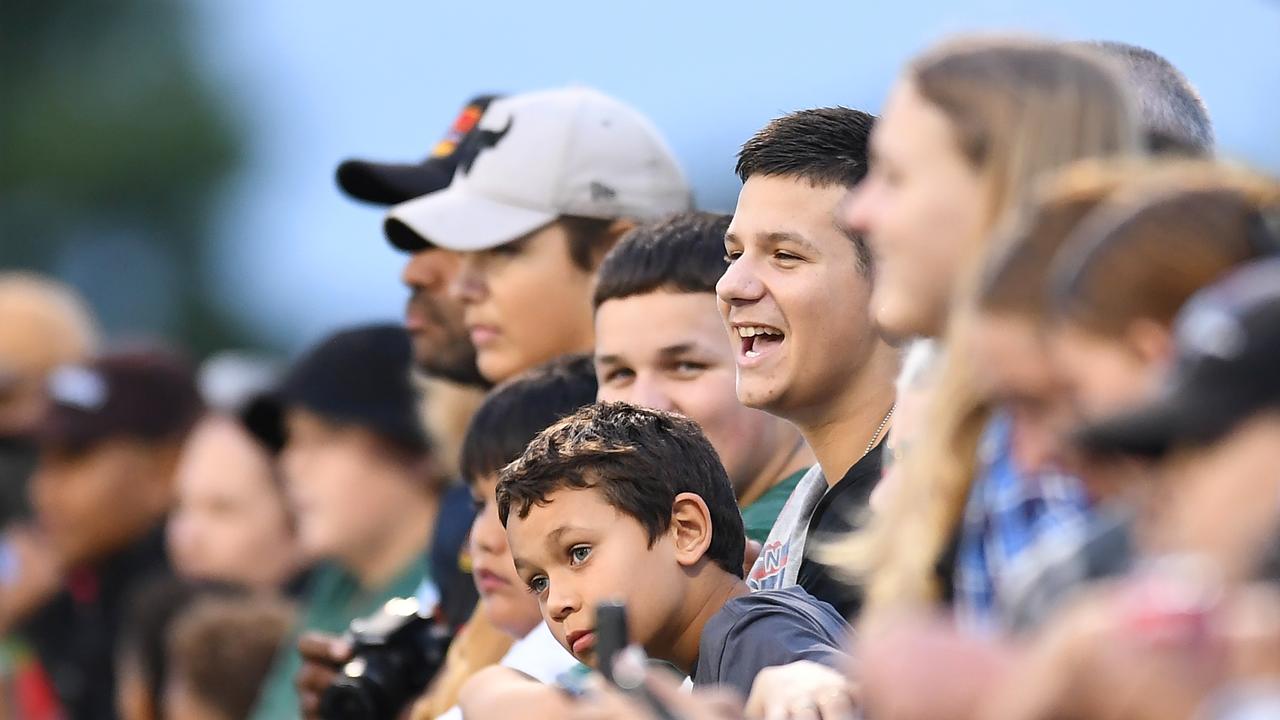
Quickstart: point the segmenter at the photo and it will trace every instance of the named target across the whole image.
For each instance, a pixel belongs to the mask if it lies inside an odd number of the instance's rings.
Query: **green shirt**
[[[747,538],[764,543],[767,539],[775,521],[792,492],[809,468],[805,468],[790,475],[768,490],[748,506],[741,511]]]
[[[424,560],[416,558],[394,578],[382,587],[368,590],[362,589],[355,577],[333,563],[324,563],[316,568],[304,598],[299,621],[282,646],[264,683],[253,716],[254,720],[292,720],[300,717],[299,699],[294,684],[294,679],[301,666],[301,659],[296,647],[298,637],[305,631],[319,631],[334,634],[343,634],[352,620],[372,614],[393,597],[412,597],[426,573]]]

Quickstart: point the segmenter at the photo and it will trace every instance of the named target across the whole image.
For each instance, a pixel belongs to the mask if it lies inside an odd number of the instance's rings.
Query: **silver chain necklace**
[[[890,408],[877,428],[870,440],[864,452],[864,457],[872,451],[884,431],[892,416],[896,407],[896,402]]]

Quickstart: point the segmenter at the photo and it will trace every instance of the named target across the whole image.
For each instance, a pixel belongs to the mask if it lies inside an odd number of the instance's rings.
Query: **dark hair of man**
[[[755,175],[788,177],[805,180],[815,187],[839,186],[851,189],[865,177],[868,167],[868,143],[875,117],[862,111],[838,106],[797,111],[771,121],[744,144],[738,155],[735,171],[743,183]],[[872,256],[864,238],[853,235],[859,268],[863,273],[870,273]]]
[[[604,259],[598,270],[593,305],[597,310],[605,301],[650,293],[662,290],[680,293],[714,293],[716,284],[727,267],[724,250],[724,238],[731,220],[729,215],[701,212],[688,212],[674,215],[664,220],[639,226],[626,234]]]
[[[607,253],[617,238],[608,231],[615,220],[566,215],[557,218],[568,238],[568,246],[571,259],[576,266],[585,271],[593,271],[603,256]]]
[[[501,471],[497,494],[499,517],[505,526],[512,510],[523,519],[535,504],[544,504],[552,493],[565,488],[598,490],[612,507],[638,521],[647,531],[650,546],[670,527],[673,504],[678,493],[695,493],[708,504],[713,533],[706,556],[727,572],[741,578],[746,535],[731,484],[717,454],[695,422],[674,414],[620,403],[600,403],[583,408],[540,433],[519,458]]]
[[[484,477],[496,475],[501,468],[518,458],[538,433],[581,408],[595,402],[598,386],[592,361],[589,355],[575,354],[560,357],[517,376],[500,385],[489,393],[470,421],[461,449],[460,470],[467,482],[473,483]]]
[[[1213,154],[1214,132],[1208,111],[1201,97],[1184,74],[1164,57],[1148,49],[1116,41],[1094,41],[1080,44],[1100,51],[1109,58],[1119,63],[1130,86],[1135,93],[1141,123],[1147,139],[1148,148],[1152,153],[1197,156],[1207,156]]]

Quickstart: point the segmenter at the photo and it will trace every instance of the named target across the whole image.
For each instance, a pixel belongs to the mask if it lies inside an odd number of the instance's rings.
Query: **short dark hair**
[[[562,215],[557,219],[567,236],[569,253],[572,261],[579,269],[590,272],[594,270],[600,259],[610,248],[617,238],[610,230],[616,220],[567,215]]]
[[[597,310],[605,301],[665,290],[684,293],[714,293],[716,284],[727,267],[724,249],[724,238],[731,220],[730,215],[702,212],[688,212],[674,215],[664,220],[639,226],[626,234],[604,259],[598,270],[593,305]]]
[[[610,505],[639,522],[647,531],[650,547],[670,526],[672,509],[676,495],[687,492],[699,495],[708,505],[712,523],[712,536],[707,556],[725,571],[742,578],[745,543],[744,527],[731,484],[717,454],[695,422],[674,414],[620,403],[599,403],[582,409],[540,433],[519,458],[501,471],[497,494],[499,517],[505,526],[512,511],[524,519],[534,504],[544,504],[551,493],[564,488],[599,490]]]
[[[1094,41],[1081,44],[1097,50],[1118,63],[1135,95],[1141,123],[1151,152],[1200,156],[1213,154],[1214,132],[1208,111],[1201,97],[1185,75],[1167,59],[1149,49],[1117,41]]]
[[[864,179],[868,169],[868,146],[875,116],[855,109],[837,106],[802,110],[774,119],[745,143],[739,152],[735,169],[742,183],[756,175],[790,177],[805,180],[817,187],[836,185],[851,189]],[[863,237],[854,234],[851,238],[854,244],[860,269],[868,273],[872,266],[872,255]]]
[[[491,391],[471,419],[462,446],[460,462],[461,473],[468,483],[473,483],[486,476],[496,474],[501,468],[520,457],[529,443],[540,432],[566,416],[595,401],[598,385],[591,356],[576,354],[561,357],[514,377]]]

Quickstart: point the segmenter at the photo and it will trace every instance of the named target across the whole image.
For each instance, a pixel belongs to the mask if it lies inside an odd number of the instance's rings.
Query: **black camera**
[[[377,614],[351,622],[347,635],[353,646],[353,656],[321,697],[320,715],[327,720],[392,720],[421,693],[443,664],[452,637],[447,624],[436,619],[431,610],[423,610],[414,598],[398,598],[388,601]]]

